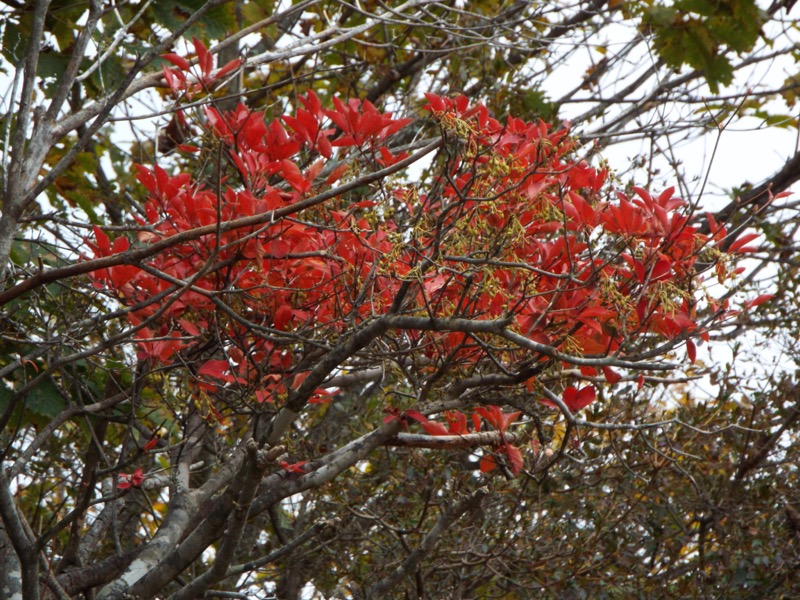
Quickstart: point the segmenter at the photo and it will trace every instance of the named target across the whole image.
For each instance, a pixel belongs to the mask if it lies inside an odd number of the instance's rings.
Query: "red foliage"
[[[637,187],[633,198],[618,192],[613,200],[606,187],[607,172],[575,159],[576,144],[567,131],[510,117],[504,124],[491,117],[484,106],[427,94],[427,106],[442,130],[451,155],[425,194],[413,186],[358,191],[358,196],[330,193],[323,202],[306,202],[349,173],[353,176],[403,160],[385,146],[389,138],[412,122],[379,111],[367,101],[333,99],[333,108],[327,110],[314,93],[309,91],[294,114],[271,121],[242,105],[226,113],[209,106],[204,110],[206,130],[219,141],[239,175],[212,189],[183,172],[172,176],[159,166],[138,168],[138,178],[149,194],[138,245],[164,244],[164,249],[142,265],[120,265],[93,272],[95,285],[109,289],[129,310],[141,357],[166,366],[204,347],[208,331],[223,341],[215,355],[192,360],[198,390],[251,387],[259,401],[275,401],[304,380],[291,346],[296,338],[330,340],[387,311],[404,285],[412,287],[402,307],[405,314],[480,320],[511,318],[515,332],[567,354],[607,356],[635,340],[671,339],[696,330],[694,298],[685,291],[698,288],[694,264],[703,245],[723,242],[726,230],[710,220],[712,236],[700,235],[671,187],[655,197]],[[446,360],[465,369],[487,358],[487,350],[464,331],[406,331],[406,340],[429,360]],[[212,55],[195,39],[196,65],[176,55],[164,56],[176,68],[163,70],[173,92],[190,95],[238,66],[231,63],[214,72]],[[407,410],[403,416],[419,421],[431,435],[467,434],[467,419],[461,412],[445,413],[447,427]],[[131,244],[124,236],[112,241],[99,227],[87,243],[97,258],[126,252]],[[471,416],[475,431],[480,431],[480,415],[494,429],[504,432],[520,413],[503,413],[498,406],[483,406]],[[595,399],[595,387],[567,387],[561,396],[570,410],[581,410]],[[514,473],[522,467],[520,451],[507,443],[494,451],[505,454]],[[511,363],[531,354],[524,349],[504,351],[503,359]],[[601,373],[613,385],[622,375],[605,366]],[[751,236],[743,236],[731,248],[743,252]],[[256,218],[278,209],[284,217],[270,220]],[[248,217],[256,224],[236,227],[228,223]],[[487,455],[480,469],[491,470],[494,458]],[[320,389],[314,401],[327,401],[330,393]]]
[[[291,464],[286,461],[280,461],[279,463],[282,468],[288,473],[297,473],[304,474],[306,471],[304,467],[309,461],[299,461]]]
[[[141,487],[145,477],[144,477],[142,468],[136,468],[132,474],[121,473],[119,474],[120,481],[117,485],[117,488],[121,490]]]
[[[234,59],[218,70],[214,70],[214,57],[200,40],[193,38],[193,44],[195,49],[196,57],[194,65],[184,58],[174,53],[169,53],[162,55],[165,60],[173,64],[176,68],[169,68],[164,64],[162,71],[167,84],[173,93],[178,96],[185,96],[188,100],[197,93],[211,89],[219,80],[239,67],[242,59]]]

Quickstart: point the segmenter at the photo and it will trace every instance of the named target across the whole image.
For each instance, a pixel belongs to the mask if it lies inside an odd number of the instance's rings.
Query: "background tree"
[[[791,144],[766,180],[744,171],[740,182],[714,181],[716,151],[740,128],[795,128],[797,38],[789,2],[588,2],[567,6],[513,2],[260,2],[59,3],[4,2],[1,66],[9,84],[4,98],[0,251],[5,275],[0,356],[3,459],[0,475],[0,570],[5,597],[94,596],[363,597],[529,597],[537,590],[555,595],[776,596],[797,592],[799,505],[796,488],[797,384],[794,201],[782,195],[800,176],[800,158]],[[713,149],[706,165],[681,158],[704,140]],[[606,160],[619,154],[631,158],[627,170]]]

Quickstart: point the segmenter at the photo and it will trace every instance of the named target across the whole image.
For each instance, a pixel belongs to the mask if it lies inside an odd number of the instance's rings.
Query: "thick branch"
[[[675,369],[677,365],[662,362],[658,363],[632,361],[621,358],[612,357],[592,358],[568,355],[553,347],[536,342],[522,335],[506,330],[499,335],[504,338],[520,346],[558,360],[579,366],[592,366],[596,367],[607,366],[612,366],[643,370],[655,370],[666,371]]]
[[[25,141],[31,117],[37,70],[46,18],[50,0],[38,0],[33,12],[33,21],[23,68],[23,86],[17,111],[18,121],[10,150],[11,154],[8,180],[4,182],[4,194],[3,213],[14,219],[19,216],[16,199],[21,189],[24,189],[24,178],[23,165],[25,157]]]
[[[153,597],[160,591],[190,564],[195,561],[210,544],[209,538],[213,541],[225,530],[224,526],[237,504],[238,499],[254,496],[248,490],[251,485],[258,486],[261,476],[257,476],[255,481],[248,477],[248,460],[244,459],[236,462],[240,465],[235,477],[229,479],[229,487],[216,499],[205,499],[198,506],[198,522],[193,531],[181,541],[177,540],[150,565],[150,569],[131,585],[127,593],[133,596],[144,597]],[[282,446],[276,446],[267,452],[265,458],[258,458],[266,463],[263,468],[285,450]],[[224,558],[220,568],[224,574],[232,556]],[[244,448],[249,456],[251,444],[246,442]],[[237,544],[241,532],[234,536]],[[244,457],[245,452],[239,452],[240,457]],[[234,524],[237,528],[238,521],[234,518]],[[230,548],[225,552],[234,552]]]
[[[456,435],[431,435],[400,433],[396,436],[386,441],[385,446],[412,447],[446,450],[469,448],[477,446],[496,446],[504,442],[512,444],[518,443],[520,437],[507,431],[504,435],[497,431],[487,431]]]
[[[135,549],[120,555],[113,555],[103,560],[89,564],[85,567],[74,569],[58,575],[57,581],[68,594],[74,595],[106,583],[117,577],[122,570],[134,557],[138,550]]]
[[[200,507],[196,495],[186,492],[179,494],[177,498],[170,503],[170,508],[164,521],[160,526],[154,538],[145,545],[137,557],[115,581],[103,588],[98,596],[98,600],[114,600],[125,594],[132,585],[151,572],[155,565],[176,546],[195,517]]]
[[[474,333],[487,333],[502,334],[514,319],[479,320],[475,319],[415,317],[390,315],[385,318],[386,324],[391,328],[414,330],[419,330]]]
[[[318,487],[330,481],[365,457],[372,451],[397,434],[401,426],[397,420],[383,425],[378,429],[329,454],[322,460],[308,465],[313,471],[295,479],[289,479],[286,472],[276,473],[265,478],[260,488],[264,491],[253,500],[250,511],[250,516],[256,516],[282,499],[309,489]],[[230,487],[223,495],[216,499],[213,508],[205,508],[205,520],[182,542],[163,558],[159,565],[127,591],[131,594],[152,596],[188,566],[221,535],[224,523],[233,505],[233,498]]]
[[[38,565],[37,553],[33,542],[28,537],[23,523],[16,506],[5,471],[5,467],[0,462],[0,512],[6,534],[10,540],[21,566],[23,599],[28,600],[38,600],[39,596]]]
[[[309,489],[316,488],[332,480],[338,475],[364,458],[371,452],[399,433],[401,426],[400,420],[385,423],[379,428],[369,433],[328,455],[322,460],[308,465],[312,470],[308,473],[296,479],[285,479],[283,474],[275,475],[268,477],[262,486],[265,491],[254,500],[252,513],[256,515],[282,499]]]
[[[21,564],[11,542],[6,534],[2,521],[0,521],[0,597],[10,600],[23,600],[22,591],[23,587],[22,582],[23,577]]]
[[[248,518],[251,503],[256,493],[261,479],[266,469],[285,449],[278,447],[277,453],[274,449],[260,457],[257,444],[251,438],[246,445],[248,457],[247,464],[247,470],[244,474],[244,481],[229,521],[223,542],[217,553],[212,567],[196,578],[178,592],[171,596],[169,600],[189,600],[198,597],[214,583],[223,578],[232,560]]]

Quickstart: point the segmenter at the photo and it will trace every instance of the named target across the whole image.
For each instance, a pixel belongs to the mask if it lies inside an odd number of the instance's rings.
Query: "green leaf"
[[[221,39],[227,32],[235,29],[236,23],[231,5],[225,4],[210,9],[197,24],[184,33],[184,37],[189,38],[194,35],[203,40]],[[204,0],[182,0],[169,2],[154,2],[151,8],[154,20],[172,32],[182,25],[188,16],[194,14],[205,4]]]
[[[21,267],[27,267],[31,265],[36,265],[40,262],[49,267],[53,267],[57,265],[59,261],[59,257],[45,244],[38,242],[31,242],[27,240],[20,239],[13,241],[10,253],[10,259],[17,265]]]
[[[13,392],[9,389],[2,383],[0,383],[0,415],[2,415],[8,407],[10,403],[13,396]]]
[[[642,17],[643,29],[654,35],[654,48],[668,66],[678,69],[685,65],[702,71],[712,92],[717,94],[720,84],[727,85],[733,81],[733,68],[726,54],[730,52],[742,53],[751,50],[757,41],[764,21],[764,16],[753,0],[721,0],[715,3],[704,0],[678,0],[673,6],[655,5],[645,10]]]
[[[800,72],[787,78],[784,82],[782,87],[785,88],[781,93],[788,107],[793,107],[797,101],[798,97],[800,97]]]
[[[120,57],[115,55],[111,55],[102,63],[100,68],[94,72],[91,78],[91,82],[99,93],[107,93],[107,90],[114,90],[121,84],[127,74]]]
[[[55,384],[50,379],[46,379],[31,389],[26,398],[26,408],[32,412],[44,417],[53,418],[59,414],[64,409],[66,404],[60,392]]]
[[[24,54],[26,43],[29,38],[30,27],[26,27],[21,23],[15,23],[9,20],[3,25],[2,50],[3,57],[12,64],[17,64],[21,61]],[[25,19],[26,26],[31,19]]]

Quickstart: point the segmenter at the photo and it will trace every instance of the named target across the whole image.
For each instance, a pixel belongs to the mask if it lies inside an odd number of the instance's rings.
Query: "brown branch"
[[[216,540],[225,530],[224,525],[235,508],[243,490],[254,482],[248,482],[248,463],[246,458],[240,462],[238,470],[229,479],[227,489],[218,497],[212,500],[208,498],[196,503],[192,519],[193,531],[181,540],[176,539],[169,545],[164,545],[157,558],[151,553],[151,563],[146,572],[141,571],[138,578],[129,582],[129,588],[119,584],[112,589],[104,590],[98,600],[115,598],[123,590],[132,597],[153,597],[178,575],[189,565],[197,559],[210,544],[209,537]],[[264,460],[268,462],[275,460],[285,449],[280,446],[276,446],[268,451]],[[245,452],[241,452],[239,456],[250,455],[248,442],[244,444]],[[260,477],[255,481],[256,487],[260,482]]]
[[[333,452],[320,461],[307,465],[311,472],[296,478],[289,478],[285,472],[274,473],[261,482],[262,493],[253,500],[250,510],[250,516],[256,516],[281,500],[290,496],[325,484],[355,464],[399,432],[400,423],[396,421],[384,424],[379,428]],[[176,544],[159,562],[127,589],[128,594],[150,597],[196,560],[199,555],[223,534],[225,520],[233,507],[238,488],[232,484],[221,496],[213,500],[211,505],[203,504],[203,521],[180,544]],[[101,594],[99,600],[115,598],[110,589],[105,595]],[[117,594],[125,586],[117,585],[114,590]]]
[[[777,431],[761,442],[755,452],[748,458],[741,462],[733,480],[739,482],[751,471],[764,461],[781,439],[786,430],[800,419],[800,385],[796,385],[792,388],[791,393],[794,398],[795,404],[786,418]]]
[[[503,434],[498,431],[484,431],[458,435],[431,435],[400,433],[385,442],[385,446],[406,447],[413,447],[444,450],[450,450],[468,448],[479,446],[496,446],[502,443],[517,444],[520,440],[520,436],[507,432]]]
[[[5,468],[0,461],[0,514],[2,518],[6,534],[10,540],[19,560],[21,566],[23,598],[27,600],[38,600],[40,596],[39,581],[39,568],[37,552],[33,541],[29,539],[23,519],[17,509],[16,504],[10,490],[9,482],[6,475]]]
[[[488,489],[480,488],[473,493],[447,509],[434,526],[425,537],[419,546],[391,573],[368,590],[366,597],[372,599],[386,598],[391,596],[391,591],[406,577],[410,575],[417,566],[432,550],[442,535],[464,514],[478,509],[483,498],[488,495]]]
[[[113,555],[107,558],[80,568],[68,571],[57,576],[57,581],[68,594],[74,595],[106,583],[117,577],[122,570],[127,566],[139,550],[134,549],[119,555]]]
[[[171,596],[169,600],[188,600],[199,597],[216,582],[224,578],[240,540],[249,515],[251,503],[256,493],[262,477],[268,466],[276,460],[279,455],[284,452],[284,448],[280,446],[265,452],[259,452],[256,442],[251,437],[246,446],[248,456],[246,470],[243,474],[243,483],[230,518],[222,544],[218,551],[211,567],[180,590]]]
[[[50,0],[38,0],[33,11],[33,20],[23,68],[23,86],[17,112],[19,116],[11,146],[10,166],[7,178],[4,183],[3,213],[13,219],[19,216],[19,211],[16,198],[22,185],[24,159],[26,155],[24,149],[26,135],[32,113],[31,108],[35,90],[36,74],[41,48],[45,22]]]
[[[333,531],[339,523],[339,519],[332,519],[315,524],[306,531],[289,541],[283,546],[267,555],[253,561],[231,567],[226,574],[225,578],[236,576],[258,569],[266,565],[271,564],[280,560],[294,552],[297,548],[313,538],[321,534],[324,535],[326,531]]]
[[[39,536],[37,543],[37,550],[44,550],[46,542],[53,537],[64,527],[71,525],[70,534],[61,559],[55,570],[59,574],[77,562],[77,557],[81,535],[84,523],[85,512],[89,507],[92,501],[98,477],[97,466],[101,458],[101,450],[99,446],[105,438],[108,423],[106,419],[100,418],[93,424],[93,432],[82,467],[83,471],[77,492],[78,496],[75,508],[65,517],[45,533]]]
[[[800,152],[798,152],[783,164],[781,169],[758,185],[743,192],[734,200],[729,203],[714,215],[716,220],[720,223],[726,223],[735,222],[736,215],[745,210],[750,214],[759,212],[767,206],[773,195],[786,191],[795,183],[800,180]],[[710,234],[710,225],[706,220],[699,229],[700,233]],[[734,235],[725,241],[728,245],[736,240]]]

